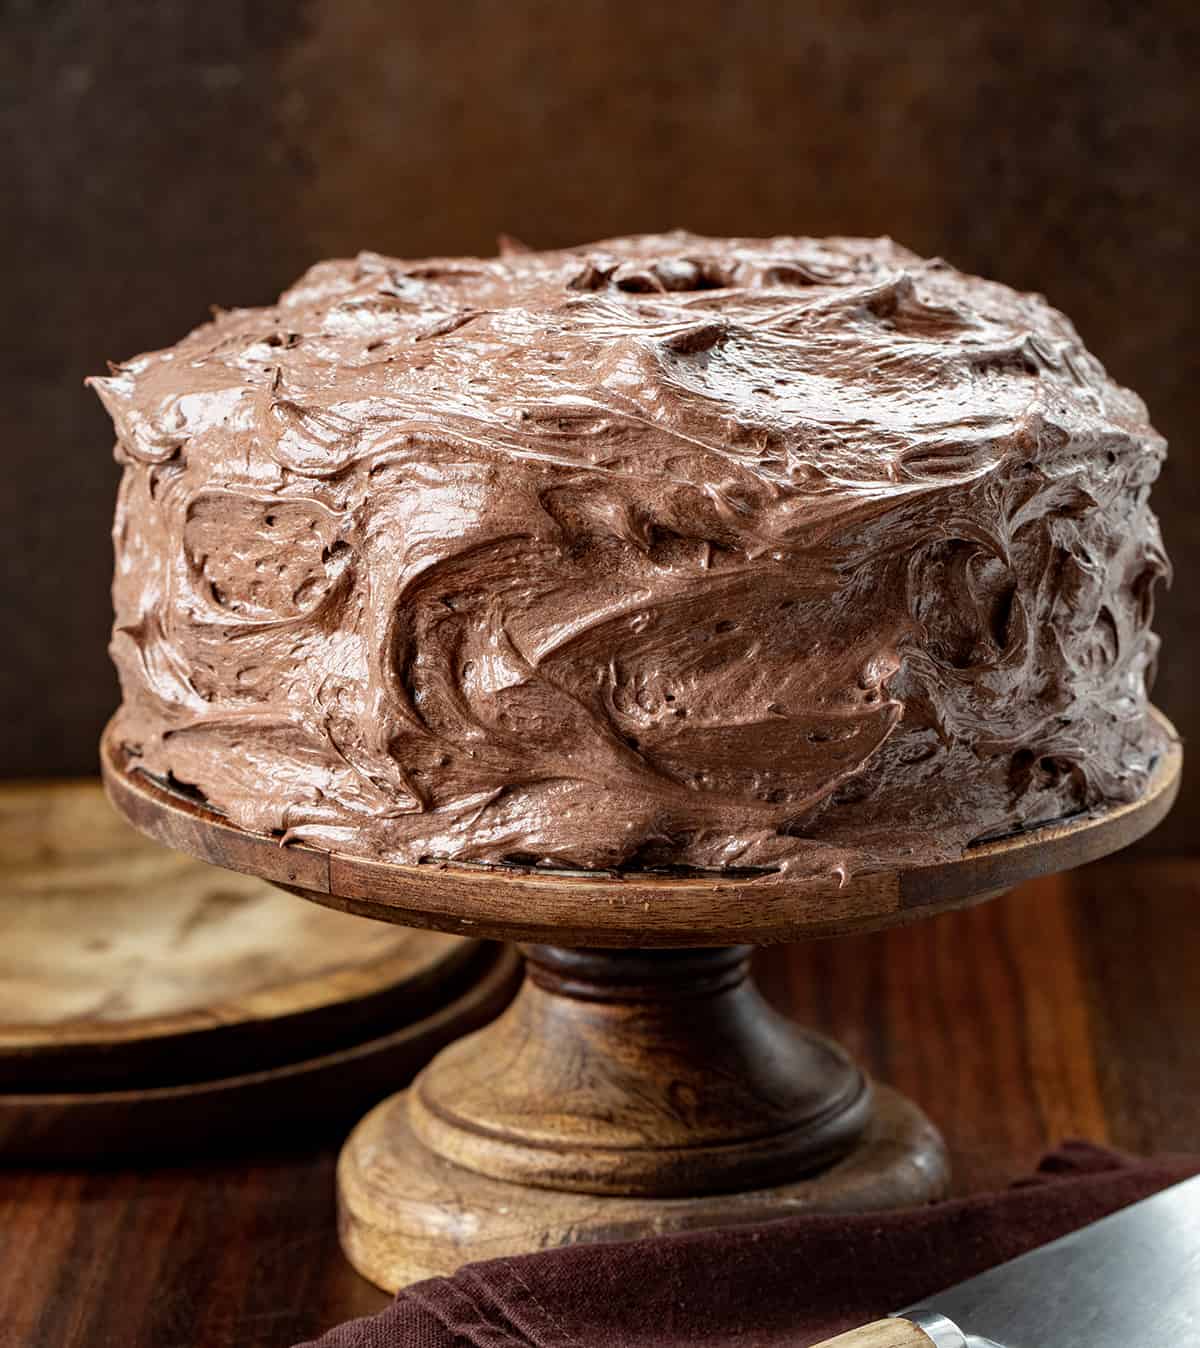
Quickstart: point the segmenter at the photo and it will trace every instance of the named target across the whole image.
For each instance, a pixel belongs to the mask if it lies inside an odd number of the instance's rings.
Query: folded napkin
[[[686,1348],[800,1348],[927,1296],[1198,1172],[1200,1157],[1138,1160],[1085,1143],[1069,1142],[1043,1158],[1036,1174],[1003,1192],[888,1213],[810,1215],[754,1225],[604,1245],[582,1245],[470,1265],[451,1277],[424,1281],[401,1291],[392,1305],[378,1316],[350,1321],[302,1348]]]

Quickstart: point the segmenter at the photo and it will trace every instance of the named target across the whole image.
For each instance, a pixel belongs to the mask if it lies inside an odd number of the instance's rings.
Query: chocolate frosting
[[[317,265],[273,307],[222,312],[171,349],[134,358],[92,382],[115,422],[124,476],[116,515],[113,654],[124,689],[117,734],[147,772],[190,785],[237,824],[349,853],[414,862],[435,858],[579,868],[761,868],[769,874],[859,869],[953,856],[974,841],[1138,794],[1160,747],[1147,707],[1154,583],[1168,570],[1148,496],[1165,451],[1138,397],[1112,383],[1064,317],[1043,301],[920,258],[889,240],[715,240],[675,232],[555,252],[404,262],[371,254]]]

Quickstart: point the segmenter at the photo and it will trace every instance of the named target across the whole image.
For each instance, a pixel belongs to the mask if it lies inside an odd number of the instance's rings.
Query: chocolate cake
[[[1169,569],[1147,499],[1165,452],[1139,398],[1111,381],[1065,317],[1046,303],[878,239],[723,240],[676,233],[484,259],[401,261],[371,254],[316,265],[272,307],[225,311],[169,349],[128,360],[92,383],[114,420],[124,475],[116,514],[113,654],[124,691],[115,734],[140,769],[193,791],[239,826],[361,856],[597,869],[689,868],[842,873],[959,855],[974,842],[1139,795],[1162,744],[1146,702],[1157,643],[1151,629],[1155,584]]]

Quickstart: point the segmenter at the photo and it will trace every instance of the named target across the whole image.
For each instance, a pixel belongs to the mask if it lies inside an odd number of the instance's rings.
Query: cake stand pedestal
[[[495,1023],[443,1050],[407,1090],[383,1102],[358,1125],[343,1148],[338,1171],[341,1237],[347,1256],[364,1275],[388,1291],[476,1260],[578,1242],[603,1241],[778,1217],[808,1209],[870,1209],[914,1204],[943,1194],[948,1174],[943,1141],[916,1105],[871,1082],[836,1044],[797,1027],[766,1005],[747,974],[752,946],[886,927],[994,897],[1019,882],[1086,862],[1126,846],[1161,821],[1177,793],[1182,755],[1175,732],[1158,713],[1167,743],[1139,800],[973,848],[956,862],[875,871],[840,886],[835,878],[623,876],[386,863],[342,856],[248,832],[140,774],[110,735],[101,749],[106,784],[114,804],[132,823],[160,841],[220,865],[257,874],[311,900],[386,921],[525,943],[528,976],[516,1000]]]

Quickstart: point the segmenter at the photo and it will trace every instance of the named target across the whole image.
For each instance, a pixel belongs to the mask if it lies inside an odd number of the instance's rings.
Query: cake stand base
[[[569,1244],[606,1242],[777,1219],[814,1211],[868,1211],[917,1205],[945,1194],[947,1167],[941,1136],[917,1107],[889,1088],[878,1087],[873,1117],[852,1153],[825,1171],[784,1184],[751,1191],[673,1199],[627,1198],[537,1189],[472,1173],[430,1153],[413,1135],[406,1116],[407,1091],[384,1101],[359,1124],[342,1150],[338,1171],[339,1233],[344,1253],[363,1276],[390,1293],[423,1278],[449,1275],[465,1263],[528,1253]]]
[[[878,1209],[916,1204],[943,1194],[948,1174],[940,1135],[917,1108],[890,1090],[871,1087],[839,1047],[792,1024],[765,1004],[748,976],[749,947],[683,951],[609,951],[530,947],[526,984],[511,1008],[494,1024],[444,1050],[407,1090],[380,1104],[354,1131],[341,1154],[338,1173],[341,1240],[357,1270],[389,1292],[424,1277],[450,1274],[463,1263],[575,1243],[607,1241],[779,1218],[803,1211]]]

